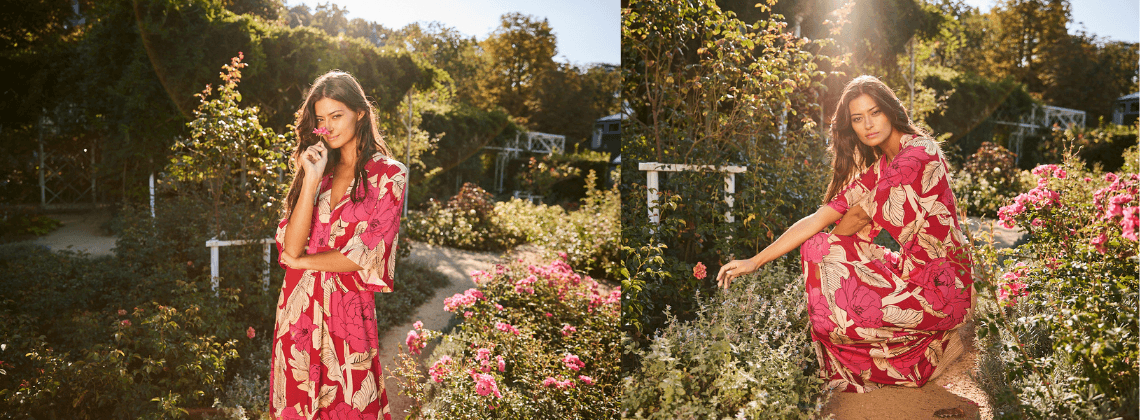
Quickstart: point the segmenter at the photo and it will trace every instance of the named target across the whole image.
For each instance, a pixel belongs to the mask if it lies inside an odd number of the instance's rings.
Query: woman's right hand
[[[320,179],[324,172],[328,160],[327,153],[328,151],[323,142],[319,142],[310,146],[303,151],[299,157],[300,164],[305,171],[306,181],[315,181]]]
[[[722,266],[719,271],[717,278],[718,285],[727,290],[733,280],[740,276],[754,272],[762,265],[751,259],[744,260],[734,260]]]

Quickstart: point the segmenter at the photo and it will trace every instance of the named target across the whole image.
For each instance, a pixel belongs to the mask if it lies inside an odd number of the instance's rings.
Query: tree
[[[508,113],[526,124],[532,116],[533,110],[528,104],[528,98],[532,97],[538,81],[545,73],[554,69],[553,57],[556,53],[556,38],[547,20],[537,21],[534,17],[515,12],[502,15],[500,26],[486,39],[480,44],[489,62],[484,74],[480,75],[481,100],[476,104],[486,107],[495,104],[503,107]]]

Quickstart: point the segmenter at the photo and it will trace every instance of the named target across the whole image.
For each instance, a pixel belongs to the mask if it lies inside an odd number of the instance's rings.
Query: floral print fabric
[[[364,165],[367,176],[363,201],[352,202],[351,185],[335,208],[330,204],[332,175],[327,175],[321,182],[314,210],[306,254],[337,250],[362,267],[362,271],[337,273],[287,268],[277,307],[275,332],[270,377],[270,409],[276,419],[390,419],[382,369],[379,362],[377,330],[373,292],[391,292],[400,214],[408,170],[400,163],[377,153]],[[279,224],[276,236],[278,250],[282,251],[287,218]]]
[[[845,236],[820,232],[801,245],[801,253],[813,344],[829,388],[849,392],[868,392],[885,385],[920,387],[963,351],[957,330],[970,311],[973,292],[969,254],[960,227],[945,160],[938,145],[932,139],[904,136],[899,152],[889,164],[881,159],[856,178],[828,205],[843,214],[852,206],[861,206],[873,220],[857,234]],[[871,242],[883,228],[901,245],[897,254]]]

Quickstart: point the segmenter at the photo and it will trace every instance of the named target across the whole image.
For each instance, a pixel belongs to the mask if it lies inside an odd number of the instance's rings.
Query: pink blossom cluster
[[[418,355],[420,354],[422,349],[426,347],[426,342],[420,334],[423,327],[422,321],[416,321],[413,325],[414,329],[409,331],[406,338],[406,344],[411,354]]]
[[[563,358],[561,360],[566,368],[577,371],[584,367],[585,363],[580,360],[579,357],[573,354],[568,354]]]
[[[515,335],[519,335],[520,331],[515,327],[507,323],[502,322],[498,322],[495,324],[495,328],[501,331],[505,332],[509,332]]]
[[[519,280],[514,283],[514,288],[515,292],[520,294],[525,293],[533,295],[535,293],[533,285],[537,280],[537,276],[531,275]]]
[[[588,385],[593,385],[595,380],[591,377],[583,375],[579,375],[578,378],[579,380]]]
[[[568,324],[565,324],[562,328],[560,333],[564,336],[568,336],[572,334],[573,333],[578,332],[576,328]]]
[[[1006,306],[1011,306],[1016,303],[1017,296],[1027,296],[1026,285],[1021,279],[1026,275],[1026,263],[1020,262],[1014,266],[1014,269],[1006,273],[1002,277],[1003,282],[1000,286],[998,300],[999,304]]]
[[[702,262],[698,262],[693,268],[693,277],[699,280],[703,280],[707,275],[706,267]]]
[[[477,301],[484,298],[484,294],[477,289],[471,288],[461,294],[456,294],[449,298],[445,298],[444,309],[449,312],[455,312],[459,309],[464,308],[473,304]]]
[[[1140,175],[1136,174],[1120,177],[1113,173],[1107,173],[1104,179],[1111,184],[1094,192],[1094,202],[1097,210],[1096,218],[1103,222],[1120,225],[1122,230],[1122,236],[1134,242],[1138,240],[1137,231],[1140,226],[1140,209],[1135,205],[1138,192],[1137,183],[1140,179]],[[1104,244],[1107,240],[1107,235],[1103,232],[1090,242],[1101,252],[1105,252]]]
[[[429,373],[435,383],[442,383],[444,377],[451,373],[450,365],[453,361],[451,357],[444,355],[429,368]]]
[[[472,278],[473,282],[477,285],[482,284],[492,279],[493,277],[492,275],[486,272],[479,270],[473,270],[469,273]]]
[[[546,377],[543,382],[543,386],[548,387],[553,387],[557,389],[562,389],[575,387],[572,379],[558,380],[552,377]]]
[[[478,394],[482,396],[487,396],[492,394],[497,398],[502,398],[502,396],[498,389],[497,384],[493,376],[489,374],[477,373],[473,373],[472,378],[475,382],[476,386],[475,387]]]
[[[1031,171],[1039,177],[1037,186],[1028,192],[1020,194],[1015,198],[1014,203],[1000,208],[997,215],[1005,228],[1011,229],[1015,227],[1015,217],[1026,211],[1028,205],[1032,204],[1034,209],[1040,209],[1060,205],[1060,194],[1056,191],[1048,189],[1048,182],[1050,175],[1062,179],[1067,177],[1067,173],[1061,168],[1056,165],[1040,165]],[[1043,222],[1036,220],[1030,224],[1035,227],[1041,227]]]

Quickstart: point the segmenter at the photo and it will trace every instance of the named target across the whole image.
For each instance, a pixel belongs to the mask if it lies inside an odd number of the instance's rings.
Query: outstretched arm
[[[281,261],[288,266],[295,269],[312,270],[331,272],[350,272],[363,270],[362,267],[339,252],[334,250],[313,254],[302,255],[299,257],[295,258],[284,252],[281,256]]]
[[[825,205],[814,213],[801,219],[795,223],[773,243],[751,258],[743,260],[733,260],[721,267],[717,277],[718,285],[726,289],[736,277],[753,272],[763,265],[784,255],[788,252],[798,247],[814,235],[820,232],[829,225],[840,219],[843,215],[829,206]]]

